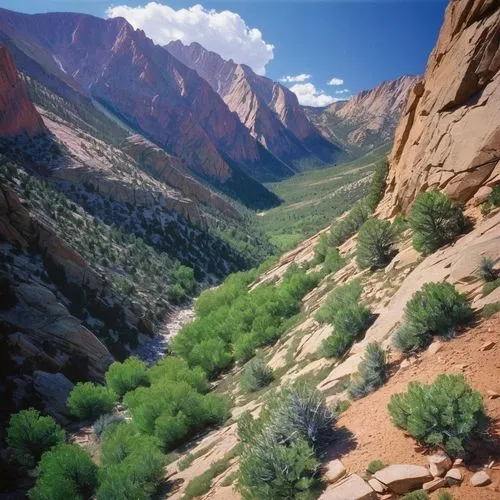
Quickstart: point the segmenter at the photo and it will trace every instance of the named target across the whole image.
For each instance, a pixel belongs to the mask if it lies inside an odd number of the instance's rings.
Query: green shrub
[[[201,475],[190,481],[185,490],[184,498],[188,499],[201,496],[208,492],[211,486],[212,480],[226,471],[229,466],[229,459],[227,454],[226,456],[214,463]]]
[[[498,278],[493,281],[486,282],[483,286],[482,293],[483,297],[488,295],[500,286],[500,278]]]
[[[423,490],[418,490],[405,494],[402,498],[402,500],[429,500],[429,497],[427,493]]]
[[[437,494],[437,499],[440,500],[453,500],[453,495],[447,491],[440,490]]]
[[[330,248],[330,244],[329,243],[327,234],[322,234],[319,239],[318,243],[314,249],[314,256],[313,263],[316,264],[323,263]]]
[[[43,454],[39,466],[39,475],[35,487],[28,492],[30,500],[65,500],[70,499],[85,500],[93,496],[97,483],[97,467],[87,453],[77,445],[61,444],[55,448]]]
[[[112,411],[116,398],[116,396],[113,391],[103,386],[89,382],[81,383],[75,385],[68,398],[67,405],[71,413],[75,418],[83,420],[96,418]]]
[[[357,263],[361,269],[369,268],[376,269],[384,267],[389,263],[394,252],[395,234],[389,221],[370,218],[359,228],[357,243]]]
[[[314,486],[319,464],[311,447],[307,442],[301,439],[295,441],[288,446],[279,444],[264,435],[244,451],[240,462],[238,487],[244,498],[258,500],[266,498],[273,499],[286,499],[299,498]]]
[[[346,261],[339,253],[338,249],[333,248],[328,250],[325,257],[322,269],[324,273],[328,274],[335,273],[341,269],[346,265]]]
[[[498,274],[495,268],[495,262],[491,258],[487,256],[483,256],[477,271],[478,276],[486,282],[494,281],[498,278]]]
[[[374,212],[383,196],[385,188],[388,170],[388,163],[386,158],[383,159],[378,161],[375,167],[368,194],[367,193],[366,200],[367,204],[371,212]]]
[[[132,356],[125,360],[123,363],[115,362],[111,365],[106,373],[105,377],[107,385],[121,398],[125,393],[130,391],[139,386],[145,386],[149,385],[149,381],[146,366],[139,358]]]
[[[421,290],[415,293],[406,305],[403,327],[397,332],[393,340],[396,347],[403,352],[409,352],[424,347],[430,343],[433,335],[445,336],[452,334],[455,328],[466,323],[472,318],[473,312],[465,296],[457,291],[454,286],[447,282],[439,283],[425,283]]]
[[[329,242],[332,247],[338,247],[358,231],[361,226],[367,219],[372,211],[365,200],[361,200],[355,204],[349,213],[344,218],[334,222],[331,227],[329,239]]]
[[[500,301],[496,301],[498,302],[487,304],[485,305],[481,314],[482,318],[488,318],[500,311]]]
[[[366,469],[367,473],[368,473],[372,475],[376,473],[377,471],[381,470],[387,466],[382,462],[383,461],[376,459],[378,460],[374,460],[369,463]]]
[[[482,400],[480,393],[471,389],[462,375],[439,375],[434,383],[430,385],[425,385],[418,382],[411,382],[406,393],[392,395],[388,408],[392,419],[395,425],[405,430],[420,442],[426,445],[443,447],[452,457],[462,454],[467,443],[485,428],[487,421]]]
[[[459,204],[455,204],[444,194],[438,191],[428,191],[418,195],[413,205],[410,213],[408,219],[410,227],[414,232],[413,243],[414,248],[424,254],[428,254],[433,252],[442,246],[451,242],[466,229],[467,223],[463,213],[463,207]]]
[[[256,358],[248,362],[245,366],[242,374],[240,378],[240,385],[243,392],[247,393],[256,391],[270,384],[274,378],[272,369],[268,368],[266,364],[260,359]]]
[[[148,370],[148,374],[151,384],[157,383],[163,380],[169,380],[173,382],[185,382],[198,392],[205,393],[209,391],[209,385],[206,374],[201,367],[196,366],[191,369],[185,360],[176,356],[167,356],[154,365]]]
[[[9,423],[7,427],[6,440],[14,458],[19,464],[32,469],[40,459],[43,453],[51,448],[65,442],[65,433],[52,417],[48,416],[43,416],[36,410],[31,408],[19,412],[11,416]]]
[[[496,207],[500,207],[500,185],[497,185],[489,195],[488,194],[487,202]]]
[[[352,399],[359,399],[374,391],[386,382],[387,378],[387,368],[386,353],[377,342],[372,342],[367,345],[364,358],[358,366],[358,372],[353,378],[349,387],[348,392]]]
[[[338,415],[339,415],[346,411],[351,405],[351,401],[347,400],[349,399],[346,399],[342,400],[337,400],[333,405],[331,409],[333,414]]]
[[[195,454],[190,453],[184,457],[177,462],[177,465],[180,471],[182,471],[186,469],[191,465],[195,458]]]
[[[92,427],[97,437],[100,439],[107,428],[111,425],[125,422],[125,417],[119,414],[112,413],[114,414],[106,414],[99,417],[94,423]]]
[[[149,499],[151,494],[155,491],[163,480],[164,472],[165,458],[158,449],[155,438],[140,434],[132,424],[122,424],[111,425],[104,433],[101,448],[101,459],[102,467],[99,474],[99,487],[97,494],[97,500],[117,500],[121,498],[130,500],[143,499]]]
[[[327,358],[334,358],[338,359],[342,357],[349,349],[352,345],[354,341],[353,336],[348,333],[342,332],[334,332],[334,333],[322,341],[321,345],[320,350],[321,355]]]

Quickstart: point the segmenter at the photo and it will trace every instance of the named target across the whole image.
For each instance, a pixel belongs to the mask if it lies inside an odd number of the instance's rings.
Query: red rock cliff
[[[407,211],[418,192],[434,188],[442,190],[452,197],[465,202],[472,198],[482,186],[494,186],[500,182],[500,5],[497,0],[450,0],[436,46],[430,56],[423,81],[415,86],[409,97],[405,113],[397,129],[393,149],[389,160],[390,164],[387,190],[380,207],[382,215],[392,215],[401,210]]]
[[[46,129],[40,116],[28,96],[24,87],[18,76],[15,64],[9,52],[1,43],[0,45],[0,137],[5,137],[26,136],[31,138],[46,132]]]

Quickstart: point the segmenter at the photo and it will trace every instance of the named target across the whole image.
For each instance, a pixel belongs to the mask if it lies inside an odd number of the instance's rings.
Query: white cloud
[[[259,74],[265,74],[265,66],[273,57],[274,46],[263,41],[261,30],[248,27],[244,19],[238,14],[227,10],[221,11],[206,9],[199,4],[176,10],[165,4],[151,2],[143,6],[131,7],[125,5],[109,7],[106,12],[108,17],[124,17],[134,28],[144,30],[149,37],[157,44],[164,45],[173,40],[179,40],[186,44],[197,42],[209,50],[216,52],[226,59],[232,58],[235,62],[246,64]]]
[[[344,81],[345,80],[336,77],[332,77],[327,83],[328,85],[335,86],[343,85]]]
[[[281,78],[280,81],[283,82],[290,83],[303,82],[310,79],[313,76],[309,74],[301,73],[303,74],[295,75],[288,75]]]
[[[339,100],[332,96],[326,94],[322,91],[318,90],[312,83],[300,83],[292,86],[290,90],[296,94],[300,104],[308,106],[319,107],[328,105]]]
[[[343,90],[339,90],[335,91],[335,94],[343,94],[350,93],[350,90],[348,89],[341,89]]]

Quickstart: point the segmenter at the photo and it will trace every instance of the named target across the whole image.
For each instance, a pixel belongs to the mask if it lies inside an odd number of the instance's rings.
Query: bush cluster
[[[238,486],[244,498],[254,499],[267,498],[281,499],[298,498],[308,493],[317,484],[318,457],[324,448],[334,440],[334,429],[335,417],[327,407],[323,396],[314,389],[305,386],[293,385],[284,388],[262,413],[259,420],[254,420],[250,413],[241,416],[238,426],[239,437],[243,442],[243,451],[240,465]]]
[[[30,468],[34,468],[44,452],[55,446],[64,443],[65,439],[65,433],[52,417],[48,416],[43,416],[36,410],[32,408],[18,412],[11,416],[9,423],[7,427],[6,440],[14,458],[20,465]]]
[[[110,413],[114,406],[116,399],[116,395],[110,388],[89,382],[79,382],[73,388],[68,398],[67,405],[72,415],[76,418],[82,420],[91,419],[95,419],[103,414]]]
[[[202,294],[196,303],[197,319],[184,327],[172,341],[172,350],[188,361],[190,366],[200,366],[211,378],[227,367],[235,360],[244,362],[254,356],[256,348],[275,342],[286,329],[286,320],[299,312],[302,297],[317,284],[320,276],[292,266],[285,276],[283,282],[278,286],[267,284],[262,285],[249,292],[247,286],[253,275],[246,273],[231,276],[220,288]]]
[[[323,341],[321,349],[323,354],[327,357],[333,357],[340,358],[351,346],[357,337],[366,331],[371,321],[371,313],[369,308],[365,304],[360,301],[362,290],[362,283],[358,280],[354,280],[349,283],[335,289],[330,295],[325,303],[318,311],[315,318],[322,323],[330,323],[335,327],[332,335]]]
[[[256,358],[249,361],[245,366],[240,379],[240,385],[243,392],[247,393],[256,391],[265,387],[271,383],[274,379],[273,372],[261,359]]]
[[[368,268],[375,269],[384,267],[390,262],[395,250],[396,235],[389,221],[370,218],[361,226],[358,233],[356,254],[358,266],[362,269]]]
[[[408,219],[409,225],[414,232],[413,239],[413,247],[425,255],[433,252],[442,246],[452,242],[460,234],[464,232],[467,227],[467,222],[463,212],[463,206],[455,203],[444,194],[438,191],[428,191],[418,195],[412,206]]]
[[[78,445],[68,444],[60,444],[55,448],[44,453],[39,464],[39,475],[35,487],[28,492],[30,500],[65,500],[69,499],[84,500],[91,498],[97,485],[97,467],[93,462],[90,456]]]
[[[121,398],[126,393],[140,386],[145,386],[149,385],[149,380],[146,367],[144,363],[138,358],[133,356],[126,359],[123,363],[115,362],[109,367],[105,377],[107,385]]]
[[[367,345],[364,357],[358,367],[358,372],[354,376],[348,389],[348,393],[352,399],[359,399],[374,391],[386,382],[387,378],[387,366],[386,353],[382,347],[376,342],[372,342]]]
[[[459,293],[454,286],[447,282],[439,283],[426,283],[421,290],[415,293],[406,305],[403,325],[394,336],[393,341],[398,350],[407,353],[423,348],[431,342],[433,335],[446,336],[452,334],[455,328],[466,323],[472,318],[473,312],[465,296]]]
[[[442,375],[438,376],[435,382],[430,385],[425,385],[419,382],[411,382],[406,393],[394,394],[391,398],[388,408],[392,419],[395,425],[407,431],[420,442],[427,445],[442,447],[453,457],[463,453],[468,442],[485,428],[487,421],[482,400],[480,393],[471,389],[462,375]]]

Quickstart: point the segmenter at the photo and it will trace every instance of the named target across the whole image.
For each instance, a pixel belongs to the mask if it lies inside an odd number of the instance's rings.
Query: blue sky
[[[345,97],[402,75],[423,73],[428,56],[436,40],[446,7],[446,0],[311,1],[266,0],[187,1],[183,0],[157,1],[168,6],[159,5],[144,7],[147,1],[125,0],[2,0],[3,7],[26,12],[71,11],[85,12],[103,17],[107,15],[124,15],[137,27],[142,27],[157,43],[166,43],[169,39],[179,37],[186,43],[196,40],[223,55],[248,64],[255,70],[278,81],[281,77],[303,75],[298,80],[285,83],[295,89],[304,104],[326,104],[334,98]],[[327,85],[333,78],[335,83],[344,80],[340,85]],[[198,3],[204,7],[193,8]]]

